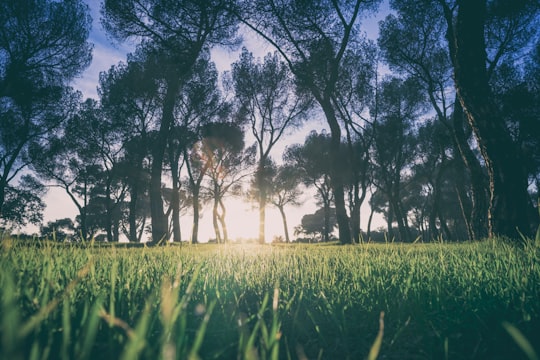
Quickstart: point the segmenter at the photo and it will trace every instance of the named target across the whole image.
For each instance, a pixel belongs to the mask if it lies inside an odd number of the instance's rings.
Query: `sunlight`
[[[257,204],[252,203],[248,203],[240,199],[228,199],[226,202],[227,210],[226,219],[229,241],[245,243],[252,242],[257,242],[258,237],[259,217],[258,208]],[[266,212],[265,237],[266,243],[270,243],[278,236],[282,237],[284,242],[285,237],[281,215],[278,209],[272,205],[267,205]],[[285,207],[290,240],[295,241],[297,237],[294,234],[294,228],[301,224],[302,217],[307,214],[314,213],[318,208],[315,202],[311,201],[306,201],[301,207]],[[199,227],[199,242],[204,243],[216,238],[212,221],[212,209],[210,205],[205,205],[201,210],[201,217]],[[191,237],[192,223],[192,216],[189,214],[183,216],[181,220],[182,232],[182,237],[184,241],[188,241]],[[361,212],[361,230],[366,230],[370,212],[369,205],[364,202]],[[380,214],[374,214],[371,230],[385,225],[384,217]]]
[[[259,219],[259,210],[255,203],[247,203],[238,199],[230,199],[226,201],[227,211],[226,220],[229,238],[232,241],[247,242],[252,241],[256,241],[258,237]],[[275,207],[270,205],[266,210],[266,222],[265,230],[266,242],[270,242],[277,236],[281,236],[285,238],[281,216],[279,212]],[[199,238],[201,242],[206,242],[210,239],[214,239],[215,235],[212,220],[212,210],[210,206],[205,206],[202,213]],[[294,227],[300,224],[301,218],[307,211],[303,208],[292,208],[286,209],[289,233],[291,240],[294,238]],[[191,225],[186,224],[184,238],[188,238],[189,234],[186,230],[191,229]]]

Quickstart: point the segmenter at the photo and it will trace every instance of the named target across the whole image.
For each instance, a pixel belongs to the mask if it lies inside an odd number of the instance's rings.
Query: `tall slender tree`
[[[259,230],[258,239],[260,243],[265,243],[265,214],[269,193],[267,188],[269,185],[266,176],[267,168],[271,162],[271,151],[284,134],[298,126],[306,117],[311,106],[310,98],[295,92],[294,80],[290,71],[286,64],[280,60],[277,53],[266,55],[263,62],[257,62],[251,53],[244,49],[238,61],[233,64],[232,69],[235,95],[238,102],[238,110],[239,116],[246,119],[257,144],[258,156],[258,163],[255,178],[255,183],[259,206]]]
[[[211,123],[203,129],[202,140],[203,145],[202,150],[205,155],[206,160],[210,165],[207,172],[207,181],[204,189],[205,195],[212,203],[212,221],[216,237],[217,243],[225,243],[229,241],[226,219],[227,210],[224,199],[228,196],[241,194],[243,180],[252,174],[252,170],[255,160],[255,146],[244,149],[244,134],[240,126],[235,123]]]
[[[194,66],[190,78],[186,81],[178,95],[177,104],[175,111],[175,124],[169,140],[168,153],[172,174],[174,200],[172,204],[173,220],[173,233],[177,234],[174,240],[179,241],[178,232],[174,229],[179,224],[178,195],[180,187],[182,166],[184,163],[188,176],[189,191],[191,192],[193,209],[193,227],[191,239],[193,243],[198,243],[198,235],[201,193],[203,183],[209,164],[204,153],[204,144],[200,141],[204,139],[206,127],[227,118],[230,110],[229,104],[223,96],[218,85],[218,72],[214,64],[210,60],[207,52],[198,59]]]
[[[272,180],[272,184],[270,200],[273,205],[278,208],[281,216],[284,230],[285,242],[289,243],[291,241],[288,228],[288,223],[285,210],[285,206],[300,206],[302,203],[301,199],[302,193],[299,187],[301,184],[301,172],[295,167],[288,165],[277,166],[276,174]]]

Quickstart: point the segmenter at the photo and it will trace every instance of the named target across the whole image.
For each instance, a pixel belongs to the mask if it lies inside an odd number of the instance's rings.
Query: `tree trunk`
[[[199,222],[200,216],[199,192],[199,188],[197,187],[192,190],[193,192],[192,197],[193,195],[193,219],[192,236],[191,240],[192,244],[196,244],[199,242],[198,239]]]
[[[404,242],[411,242],[410,230],[408,226],[407,218],[402,209],[401,201],[397,198],[392,198],[392,202],[396,220],[398,225],[398,229],[400,236],[400,240]]]
[[[164,212],[161,188],[161,178],[164,156],[169,132],[174,121],[174,115],[175,99],[180,86],[180,81],[178,77],[172,76],[167,82],[167,89],[163,105],[163,111],[157,140],[152,147],[152,160],[150,186],[150,202],[152,230],[152,242],[155,244],[168,240],[169,235],[168,222]]]
[[[0,219],[2,218],[3,208],[5,200],[5,190],[7,186],[7,182],[2,179],[0,179]]]
[[[280,212],[284,229],[285,239],[286,243],[290,243],[290,239],[288,229],[288,227],[286,215],[284,210],[284,206],[279,206],[278,208]]]
[[[453,124],[453,137],[464,164],[470,175],[471,189],[471,198],[472,206],[470,214],[466,214],[470,217],[470,228],[469,232],[470,240],[476,240],[481,239],[487,236],[487,228],[488,200],[489,196],[488,191],[488,182],[484,171],[478,159],[469,146],[467,137],[464,131],[463,124],[464,114],[457,95],[454,103]]]
[[[113,213],[111,202],[111,198],[110,185],[108,181],[106,186],[105,201],[105,208],[106,206],[105,213],[105,225],[106,229],[107,239],[110,242],[114,242],[113,227]]]
[[[218,208],[219,203],[216,197],[214,200],[212,216],[214,230],[216,238],[216,240],[218,244],[223,242],[219,226],[218,217],[219,219]]]
[[[225,219],[226,215],[226,209],[224,205],[223,201],[220,197],[219,204],[219,206],[221,210],[221,214],[218,215],[219,221],[221,225],[223,238],[222,236],[222,238],[224,243],[226,243],[229,241],[228,236],[228,232]]]
[[[128,221],[129,225],[129,242],[138,242],[137,225],[137,207],[139,187],[136,183],[132,186],[129,207]]]
[[[83,206],[80,206],[78,202],[74,200],[74,202],[78,208],[80,215],[81,236],[83,241],[88,240],[87,211],[88,201],[88,188],[87,179],[85,179],[83,187],[84,188],[83,193]],[[74,199],[73,195],[68,191],[68,194]]]
[[[264,177],[265,171],[265,164],[266,160],[261,154],[261,158],[259,161],[257,172],[257,179],[259,194],[259,223],[258,240],[259,244],[265,244],[265,213],[267,196],[266,191],[266,186]]]
[[[530,200],[527,191],[527,176],[520,159],[520,155],[492,101],[492,94],[489,86],[486,68],[486,47],[484,35],[486,14],[486,0],[463,0],[458,2],[459,6],[454,28],[451,22],[448,31],[451,57],[453,63],[455,84],[458,97],[476,138],[488,172],[490,197],[488,215],[488,237],[494,237],[498,235],[519,238],[519,231],[527,235],[533,234],[529,219]]]
[[[468,204],[465,200],[464,195],[466,192],[462,184],[458,184],[455,188],[456,193],[460,207],[462,217],[466,228],[467,234],[467,239],[471,241],[475,239],[474,234],[473,225],[471,224],[471,220],[469,215],[470,213]]]
[[[265,244],[265,216],[266,200],[265,196],[261,196],[259,199],[259,235],[258,233],[259,244]]]
[[[392,204],[389,199],[388,204],[388,211],[386,221],[387,219],[387,229],[389,240],[390,238],[392,242],[395,240],[395,235],[393,227],[394,217],[395,212]]]
[[[350,220],[350,224],[352,239],[352,243],[360,243],[360,217],[361,203],[359,195],[359,188],[358,184],[354,184],[353,195],[353,201]]]
[[[371,207],[370,214],[368,220],[367,228],[366,233],[367,240],[369,243],[371,236],[371,226],[373,218],[374,212],[375,212],[374,207]]]
[[[333,107],[330,100],[326,100],[322,99],[320,104],[325,114],[331,132],[330,155],[332,163],[332,174],[331,178],[332,184],[332,189],[334,193],[334,202],[336,210],[336,217],[338,226],[340,244],[348,244],[352,243],[350,224],[345,205],[344,184],[343,174],[340,166],[344,160],[341,157],[341,130]]]
[[[180,215],[180,189],[177,185],[173,178],[173,187],[171,197],[172,214],[173,236],[173,242],[179,243],[183,240],[181,238]]]
[[[147,219],[146,217],[143,217],[137,237],[137,242],[142,242],[142,238],[145,232],[145,227]]]

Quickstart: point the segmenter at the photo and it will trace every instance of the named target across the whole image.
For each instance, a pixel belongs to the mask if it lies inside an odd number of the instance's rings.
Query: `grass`
[[[352,246],[320,245],[265,246],[251,245],[188,245],[157,248],[133,248],[102,246],[77,247],[46,242],[24,243],[4,238],[0,255],[0,358],[11,359],[316,359],[446,359],[476,358],[483,359],[537,359],[540,349],[540,249],[534,245],[518,247],[499,240],[461,244],[375,244]]]

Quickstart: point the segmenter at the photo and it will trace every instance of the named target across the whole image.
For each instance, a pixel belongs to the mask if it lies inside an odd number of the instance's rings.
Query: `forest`
[[[210,209],[217,243],[228,243],[226,200],[234,197],[255,203],[259,216],[258,242],[265,243],[266,208],[275,206],[283,217],[285,242],[296,240],[287,230],[287,210],[297,205],[303,192],[312,190],[319,211],[305,215],[295,235],[327,242],[335,235],[342,245],[370,240],[375,229],[360,227],[360,207],[368,203],[371,213],[384,215],[387,239],[405,242],[443,240],[455,241],[502,237],[518,240],[534,236],[539,226],[538,191],[540,184],[540,4],[533,0],[392,0],[388,3],[376,0],[205,0],[103,0],[100,20],[113,42],[133,42],[135,50],[119,63],[100,73],[97,99],[85,99],[72,83],[91,63],[93,46],[89,41],[92,19],[86,1],[0,0],[0,230],[7,233],[30,224],[39,225],[43,236],[62,240],[71,236],[83,241],[100,238],[117,243],[123,236],[131,242],[199,242],[199,220],[202,207]],[[44,195],[52,186],[62,188],[79,211],[76,218],[43,223]],[[271,155],[286,134],[321,121],[326,128],[309,132],[302,143],[288,145],[280,156]],[[230,71],[219,73],[211,57],[213,48],[241,50]],[[378,13],[383,6],[389,14],[380,22],[378,39],[367,39],[362,21]],[[259,57],[245,46],[246,37],[266,43],[271,51]],[[194,219],[191,234],[180,232],[180,219],[188,214]]]

